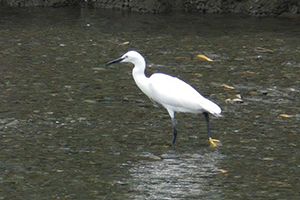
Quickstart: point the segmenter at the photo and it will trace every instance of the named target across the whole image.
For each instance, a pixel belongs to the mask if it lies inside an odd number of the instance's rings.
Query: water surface
[[[105,10],[73,9],[47,9],[41,8],[23,9],[0,8],[0,62],[1,74],[0,135],[1,139],[0,170],[0,199],[201,199],[300,199],[299,176],[299,113],[300,25],[298,19],[271,18],[261,19],[235,15],[204,15],[180,13],[161,15],[147,15]],[[212,132],[224,145],[215,150],[208,145],[204,117],[178,113],[179,133],[176,147],[167,146],[172,137],[171,121],[165,109],[155,107],[133,82],[130,65],[124,64],[103,67],[103,63],[119,57],[129,49],[137,49],[146,57],[148,66],[147,74],[160,71],[175,75],[189,82],[204,95],[219,103],[222,108],[224,117],[211,119]],[[226,100],[236,98],[236,94],[242,94],[243,104],[230,104]],[[215,62],[205,62],[194,57],[200,53],[209,56]],[[223,83],[236,89],[225,88]]]

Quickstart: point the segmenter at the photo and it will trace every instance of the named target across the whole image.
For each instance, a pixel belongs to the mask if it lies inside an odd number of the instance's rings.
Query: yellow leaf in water
[[[224,174],[228,174],[230,172],[227,170],[221,169],[217,169],[220,173]]]
[[[255,72],[248,70],[247,71],[239,72],[242,74],[247,74],[258,75],[259,73],[260,72]]]
[[[199,73],[195,73],[194,75],[198,77],[203,77],[203,74]]]
[[[289,183],[281,181],[271,181],[270,183],[275,186],[278,187],[284,188],[282,187],[287,188],[292,188],[292,185]]]
[[[286,118],[290,118],[295,117],[295,115],[283,114],[279,114],[280,117]]]
[[[242,99],[241,94],[236,94],[236,97],[240,99]]]
[[[274,50],[269,49],[261,47],[258,47],[254,48],[255,51],[265,53],[274,53]]]
[[[128,41],[118,44],[124,46],[122,45],[127,45],[131,42]]]
[[[231,99],[226,99],[225,102],[228,103],[233,104],[233,100]]]
[[[273,161],[275,159],[272,157],[266,157],[261,159],[264,161]]]
[[[95,190],[90,191],[95,195],[98,195],[99,193],[99,191]]]
[[[213,60],[204,55],[199,54],[200,55],[195,56],[198,58],[206,61],[212,62]]]
[[[232,86],[230,86],[226,84],[222,84],[221,87],[223,87],[227,89],[231,89],[233,90],[236,89]]]

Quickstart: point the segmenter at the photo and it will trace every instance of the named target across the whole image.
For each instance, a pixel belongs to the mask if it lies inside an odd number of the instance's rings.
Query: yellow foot
[[[209,138],[209,141],[212,147],[217,147],[221,145],[221,144],[220,140],[216,140],[216,139]],[[219,144],[216,144],[217,143]]]
[[[165,148],[168,148],[174,146],[171,144],[163,144],[164,149]]]

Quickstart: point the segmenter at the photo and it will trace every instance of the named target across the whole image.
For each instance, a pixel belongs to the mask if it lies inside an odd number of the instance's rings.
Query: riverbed
[[[299,79],[300,67],[300,24],[298,19],[273,18],[254,18],[236,14],[209,15],[178,13],[151,15],[97,9],[75,8],[0,8],[0,84],[1,90],[0,103],[0,199],[243,199],[300,199],[299,107],[300,97]],[[213,137],[222,141],[222,145],[215,149],[208,144],[204,117],[190,114],[176,114],[178,125],[178,138],[175,146],[169,146],[172,136],[171,121],[165,109],[154,105],[136,86],[131,75],[132,65],[119,63],[105,68],[103,64],[122,55],[130,49],[139,50],[147,61],[147,75],[157,72],[164,72],[176,76],[189,83],[206,97],[218,103],[222,109],[223,118],[210,117]],[[210,58],[212,63],[198,57],[204,55]]]

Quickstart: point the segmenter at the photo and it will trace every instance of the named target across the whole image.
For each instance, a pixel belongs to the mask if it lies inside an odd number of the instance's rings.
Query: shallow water
[[[0,66],[1,70],[0,81],[1,90],[0,121],[1,152],[0,157],[0,199],[241,199],[299,199],[300,184],[299,121],[300,23],[298,19],[261,19],[235,15],[203,15],[179,13],[163,15],[145,15],[114,11],[79,9],[45,9],[41,8],[23,9],[0,8]],[[149,66],[147,74],[160,71],[178,76],[190,83],[204,95],[219,103],[223,110],[223,118],[211,118],[211,126],[214,137],[220,139],[223,145],[216,150],[208,145],[204,118],[187,114],[177,114],[179,133],[176,147],[167,146],[172,137],[171,123],[167,112],[162,108],[156,108],[136,86],[131,77],[131,66],[123,63],[103,68],[103,63],[116,58],[132,48],[140,51],[145,57]],[[242,94],[243,104],[231,104],[225,100],[236,98],[235,94]],[[206,62],[195,58],[200,53],[212,58],[215,62]],[[222,84],[234,87],[230,89]]]

